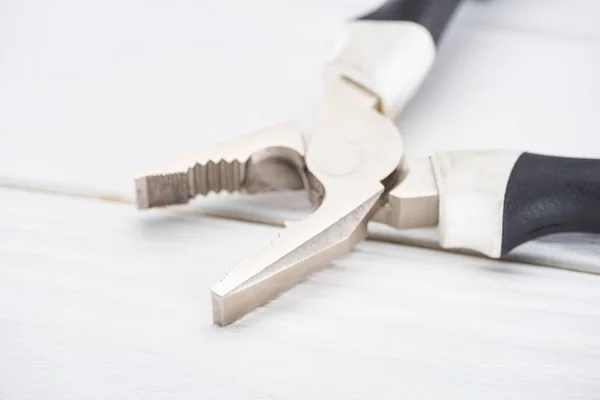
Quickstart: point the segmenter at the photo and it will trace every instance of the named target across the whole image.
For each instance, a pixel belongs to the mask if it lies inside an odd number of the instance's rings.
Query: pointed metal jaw
[[[212,289],[213,321],[220,326],[231,324],[251,311],[267,303],[311,274],[325,267],[336,258],[350,251],[357,243],[365,238],[369,221],[385,202],[387,193],[401,173],[402,157],[402,141],[393,123],[376,110],[377,97],[350,82],[340,80],[330,83],[327,89],[324,103],[314,131],[307,146],[306,163],[312,192],[319,193],[320,206],[307,218],[286,227],[270,245],[258,252],[243,259],[218,283]]]
[[[384,186],[376,182],[358,190],[352,181],[349,186],[335,188],[318,209],[306,219],[294,223],[282,230],[278,238],[268,246],[260,251],[241,260],[212,290],[213,322],[222,326],[230,324],[256,308],[263,305],[325,266],[338,257],[350,251],[357,243],[365,238],[368,221],[381,202]]]
[[[135,174],[136,204],[138,209],[142,209],[179,204],[184,204],[197,195],[206,195],[211,192],[232,192],[253,193],[265,191],[306,189],[308,185],[304,161],[305,147],[301,129],[297,123],[289,122],[277,125],[208,147],[198,152],[140,171]]]

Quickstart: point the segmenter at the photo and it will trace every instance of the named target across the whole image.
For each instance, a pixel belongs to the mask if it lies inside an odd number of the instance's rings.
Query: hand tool
[[[218,325],[228,325],[270,300],[351,249],[367,236],[367,223],[374,221],[402,229],[438,226],[441,248],[470,250],[492,258],[499,258],[526,241],[555,232],[600,232],[600,161],[535,154],[514,150],[448,151],[409,163],[404,161],[402,137],[392,121],[417,91],[432,66],[444,30],[459,5],[459,0],[395,0],[386,3],[369,13],[346,24],[345,31],[325,68],[323,99],[314,125],[310,131],[303,131],[295,122],[284,122],[244,136],[206,148],[196,153],[138,172],[135,178],[137,208],[141,209],[187,203],[194,196],[223,191],[251,194],[264,191],[305,190],[315,207],[314,212],[304,220],[289,223],[267,247],[242,259],[212,290],[213,320]]]

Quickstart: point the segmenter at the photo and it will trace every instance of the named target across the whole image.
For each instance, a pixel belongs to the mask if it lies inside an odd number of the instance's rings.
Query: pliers
[[[437,226],[441,248],[470,250],[491,258],[500,258],[522,243],[551,233],[564,232],[600,232],[600,160],[567,158],[513,150],[447,151],[411,163],[405,162],[402,137],[393,121],[417,91],[431,69],[444,30],[459,5],[460,0],[391,0],[365,15],[348,22],[325,68],[322,102],[312,130],[305,131],[296,122],[285,122],[204,149],[196,153],[138,172],[135,177],[136,203],[139,209],[186,203],[195,196],[226,191],[250,194],[267,191],[305,190],[315,208],[314,212],[303,220],[287,224],[278,237],[265,248],[244,258],[212,288],[213,322],[222,326],[230,324],[272,299],[345,253],[366,237],[368,222],[375,221],[400,229]]]

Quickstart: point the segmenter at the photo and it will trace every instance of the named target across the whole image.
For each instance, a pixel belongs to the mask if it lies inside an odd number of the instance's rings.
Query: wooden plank
[[[276,235],[276,228],[156,212],[140,215],[127,205],[4,190],[0,190],[0,360],[0,391],[2,399],[67,399],[198,398],[242,399],[371,398],[375,390],[378,398],[542,399],[596,399],[600,389],[600,276],[476,258],[378,242],[362,242],[357,250],[233,326],[221,329],[211,324],[208,290],[238,258]]]

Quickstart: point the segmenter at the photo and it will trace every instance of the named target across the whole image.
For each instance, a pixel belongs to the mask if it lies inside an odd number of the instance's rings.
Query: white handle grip
[[[434,62],[436,51],[435,43],[429,31],[419,24],[408,21],[373,21],[359,20],[346,23],[343,32],[336,42],[332,56],[326,67],[326,79],[346,79],[370,91],[378,97],[380,111],[391,118],[397,116],[413,96],[429,72]]]

